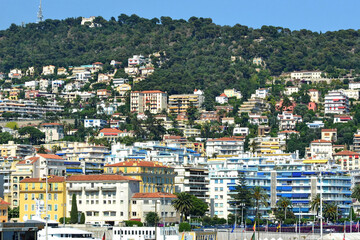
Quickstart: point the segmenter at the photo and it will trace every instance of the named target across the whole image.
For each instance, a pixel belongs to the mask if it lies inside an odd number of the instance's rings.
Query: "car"
[[[101,227],[101,225],[96,223],[92,224],[92,227]]]

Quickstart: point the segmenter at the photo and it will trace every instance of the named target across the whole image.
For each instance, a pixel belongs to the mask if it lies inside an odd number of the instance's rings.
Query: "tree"
[[[38,153],[44,154],[48,153],[46,151],[46,148],[42,145],[41,145],[38,151]]]
[[[282,197],[278,200],[277,205],[278,206],[279,210],[283,210],[284,212],[284,220],[286,220],[287,214],[287,208],[292,206],[292,204],[290,200],[290,199],[283,197]]]
[[[34,127],[27,126],[19,129],[18,132],[21,136],[28,136],[29,143],[32,144],[37,145],[45,136],[45,134],[38,129]]]
[[[324,218],[326,218],[331,221],[333,221],[337,219],[338,213],[338,209],[336,204],[334,203],[327,203],[324,205],[324,209],[323,212]]]
[[[0,132],[0,144],[7,144],[8,142],[13,140],[13,138],[12,134],[11,134],[7,132]]]
[[[80,220],[80,224],[85,224],[85,220],[86,221],[84,212],[82,212],[81,215]]]
[[[188,120],[190,125],[193,125],[195,120],[198,118],[198,111],[197,107],[194,106],[192,102],[190,102],[190,106],[188,107],[186,113],[187,111]]]
[[[8,217],[9,219],[14,218],[19,218],[19,207],[14,207],[12,210],[9,206],[8,211]]]
[[[260,219],[259,211],[259,207],[262,206],[267,206],[268,204],[267,199],[268,201],[268,196],[263,188],[259,186],[255,186],[252,190],[252,194],[253,200],[255,204],[254,204],[256,208],[256,218],[259,219]]]
[[[247,187],[245,175],[243,172],[238,172],[238,181],[236,187],[231,191],[236,192],[236,193],[232,195],[232,197],[234,200],[232,204],[233,205],[238,209],[239,205],[241,204],[245,204],[243,207],[244,214],[246,217],[247,209],[252,206],[253,206],[252,201],[252,194],[249,188]]]
[[[208,210],[208,204],[203,201],[195,196],[193,195],[191,195],[191,199],[193,207],[190,210],[189,214],[193,216],[199,217],[203,217]]]
[[[177,210],[176,211],[180,213],[181,217],[180,221],[186,220],[188,215],[189,215],[190,211],[193,207],[193,205],[190,194],[185,192],[181,192],[183,193],[177,193],[177,199],[173,200],[172,203],[173,207]]]
[[[318,216],[320,208],[320,194],[317,194],[317,195],[313,197],[312,201],[310,202],[310,206],[312,211],[316,211],[316,216]]]
[[[72,196],[72,205],[70,215],[70,221],[73,225],[74,224],[78,223],[78,210],[77,205],[76,196],[74,193]]]
[[[352,193],[351,197],[357,199],[359,202],[360,200],[360,185],[354,185],[356,186],[352,189]]]
[[[147,224],[147,226],[155,226],[160,220],[160,219],[157,213],[155,212],[151,212],[147,213],[145,220]]]

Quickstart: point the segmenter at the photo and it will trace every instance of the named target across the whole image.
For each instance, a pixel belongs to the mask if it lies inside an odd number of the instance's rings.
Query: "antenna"
[[[39,23],[43,21],[42,6],[42,1],[40,0],[39,9],[37,15],[37,23]]]

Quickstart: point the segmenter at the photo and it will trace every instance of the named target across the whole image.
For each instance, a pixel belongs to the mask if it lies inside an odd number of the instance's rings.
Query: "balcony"
[[[108,191],[116,191],[116,186],[102,186],[101,189],[103,192]]]
[[[76,192],[80,191],[81,192],[82,191],[82,187],[78,186],[74,187],[67,187],[67,190],[70,192]]]
[[[100,188],[98,187],[95,187],[91,188],[84,188],[85,191],[92,192],[96,192],[100,190]]]

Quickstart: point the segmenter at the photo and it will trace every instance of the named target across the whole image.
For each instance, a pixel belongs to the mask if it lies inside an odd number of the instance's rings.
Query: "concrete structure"
[[[240,91],[238,91],[234,88],[232,89],[226,89],[225,88],[224,93],[228,98],[235,97],[237,99],[241,99],[242,97],[242,95]]]
[[[359,89],[339,89],[339,91],[343,92],[349,99],[359,100]]]
[[[227,155],[236,156],[244,152],[244,139],[239,137],[231,137],[233,138],[226,137],[222,137],[224,138],[212,139],[208,139],[206,143],[206,154],[209,158],[210,157],[214,155]]]
[[[296,72],[292,72],[290,75],[292,80],[293,79],[304,79],[311,80],[323,78],[322,77],[321,75],[324,73],[321,71],[298,71]]]
[[[279,126],[280,130],[295,130],[296,126],[297,123],[301,123],[302,121],[302,117],[299,115],[295,115],[291,112],[283,112],[283,113],[278,115],[277,118],[279,121]]]
[[[249,134],[249,128],[247,127],[234,127],[233,131],[233,135],[237,135],[246,136]]]
[[[310,101],[312,102],[319,103],[319,91],[315,89],[309,89],[308,94],[310,97]]]
[[[6,144],[2,144],[0,145],[0,149],[1,157],[14,157],[25,158],[26,156],[30,156],[34,154],[35,153],[35,149],[32,145],[20,144],[15,144],[15,142],[14,141],[10,141]]]
[[[315,140],[310,143],[310,148],[308,154],[307,152],[307,157],[315,159],[332,159],[332,143],[333,142],[324,140],[318,139],[320,140]]]
[[[106,120],[98,119],[84,119],[84,127],[87,128],[95,128],[102,129],[107,123],[107,121]]]
[[[325,95],[325,100],[324,104],[325,114],[345,114],[349,112],[349,100],[348,98],[343,92],[339,91],[330,91],[329,93]]]
[[[334,154],[334,159],[336,163],[340,164],[341,168],[344,170],[350,171],[353,170],[359,170],[360,168],[359,153],[345,150]]]
[[[59,123],[45,123],[41,124],[42,131],[45,133],[45,141],[46,143],[60,140],[64,138],[64,125]]]
[[[130,97],[130,108],[131,112],[142,113],[143,113],[147,110],[154,114],[159,113],[163,110],[167,110],[167,93],[158,90],[154,90],[152,91],[135,91],[131,92]]]
[[[226,94],[224,93],[222,93],[222,94],[216,97],[215,100],[217,103],[222,104],[228,103],[228,98]]]
[[[295,93],[299,92],[299,88],[295,86],[289,86],[291,87],[286,87],[284,93],[285,95],[289,96],[293,94],[294,93]]]
[[[109,224],[114,225],[130,219],[129,212],[130,214],[130,201],[133,194],[139,191],[139,181],[130,177],[118,175],[102,175],[75,175],[68,177],[66,181],[67,197],[67,206],[72,206],[72,194],[76,195],[78,211],[84,213],[87,222],[92,223]],[[66,214],[69,218],[71,208],[68,208]]]
[[[334,142],[338,141],[337,140],[337,129],[321,129],[321,139],[324,140]]]
[[[0,113],[3,112],[8,112],[17,113],[21,115],[23,117],[31,117],[31,114],[32,115],[44,116],[47,112],[51,112],[55,113],[58,112],[62,112],[64,107],[60,105],[55,101],[51,102],[49,101],[44,104],[46,105],[41,105],[39,104],[35,101],[29,100],[22,100],[14,101],[8,100],[4,100],[0,102]]]
[[[187,110],[191,105],[198,108],[199,109],[201,109],[204,102],[205,98],[203,95],[193,94],[179,94],[175,95],[171,95],[169,96],[169,100],[168,107],[169,111],[174,111],[175,113],[186,112]]]
[[[55,73],[55,66],[51,65],[47,65],[49,66],[43,66],[42,75],[54,75]]]
[[[334,115],[334,123],[347,123],[349,121],[353,120],[353,117],[350,115]]]
[[[142,65],[145,64],[145,57],[141,55],[133,55],[133,57],[128,59],[128,65],[129,67],[132,66]]]

